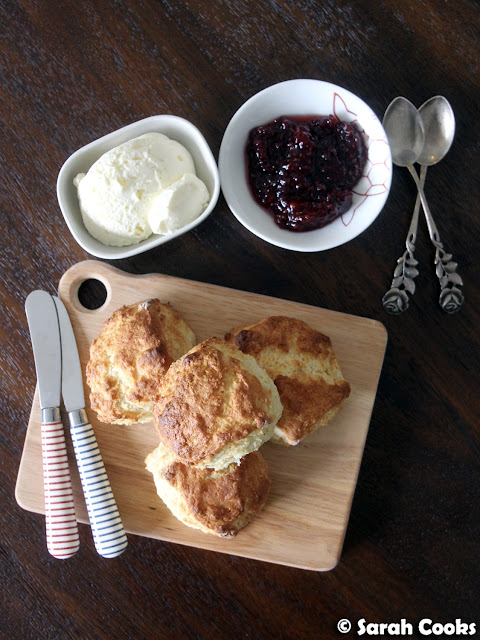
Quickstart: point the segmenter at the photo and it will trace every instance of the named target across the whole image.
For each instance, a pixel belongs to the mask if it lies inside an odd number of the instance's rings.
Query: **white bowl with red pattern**
[[[327,82],[310,79],[296,79],[270,86],[252,97],[236,112],[226,129],[221,145],[219,156],[220,184],[227,203],[236,218],[252,233],[273,245],[292,250],[306,252],[323,251],[343,244],[355,238],[369,227],[383,209],[390,190],[392,175],[392,165],[390,149],[386,134],[378,117],[366,103],[348,90]],[[293,231],[279,227],[270,213],[256,202],[249,183],[246,150],[247,139],[251,130],[256,127],[268,123],[281,116],[303,117],[310,116],[327,116],[332,114],[345,123],[353,123],[361,133],[367,150],[367,158],[362,177],[352,190],[352,202],[350,208],[339,217],[322,228],[301,232]]]

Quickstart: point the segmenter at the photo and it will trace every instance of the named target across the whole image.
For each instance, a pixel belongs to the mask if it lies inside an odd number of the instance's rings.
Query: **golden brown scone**
[[[188,526],[226,538],[232,538],[260,512],[267,500],[271,484],[267,464],[259,452],[253,452],[242,458],[240,464],[232,464],[220,471],[189,465],[179,460],[176,455],[161,444],[145,460],[146,467],[153,475],[158,494],[176,518]]]
[[[220,469],[239,461],[241,457],[259,448],[263,442],[269,439],[282,412],[282,407],[277,389],[270,378],[251,356],[245,355],[233,345],[216,338],[210,338],[192,349],[189,353],[175,362],[160,382],[153,409],[154,419],[162,443],[185,462],[211,468]]]
[[[99,420],[106,423],[130,424],[152,421],[152,400],[161,379],[168,369],[171,363],[189,350],[195,343],[195,337],[191,329],[170,304],[161,302],[156,298],[120,308],[105,323],[100,334],[90,347],[90,358],[86,370],[87,382],[91,389],[90,398],[91,407],[97,414]]]
[[[303,321],[283,316],[272,316],[257,323],[233,329],[226,335],[226,339],[237,346],[245,353],[254,357],[262,368],[266,370],[277,386],[283,406],[283,414],[276,426],[272,441],[287,445],[295,445],[319,427],[324,425],[335,416],[350,393],[350,385],[343,377],[334,352],[330,338],[313,329]]]

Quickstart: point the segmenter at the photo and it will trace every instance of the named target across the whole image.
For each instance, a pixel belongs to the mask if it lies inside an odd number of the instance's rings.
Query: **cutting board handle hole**
[[[97,310],[105,304],[107,297],[107,289],[104,283],[97,279],[89,278],[81,283],[78,289],[78,300],[83,307],[90,310]]]

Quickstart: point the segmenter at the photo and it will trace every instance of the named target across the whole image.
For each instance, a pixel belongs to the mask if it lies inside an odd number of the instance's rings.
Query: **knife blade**
[[[72,439],[96,549],[104,557],[111,558],[119,556],[127,548],[128,541],[93,429],[88,418],[85,406],[82,372],[75,337],[68,313],[62,301],[57,297],[53,297],[59,320],[62,355],[62,396],[68,414]]]
[[[47,292],[39,290],[30,293],[26,300],[25,309],[31,337],[38,383],[41,412],[41,435],[45,504],[46,531],[47,549],[52,556],[59,559],[65,559],[74,555],[79,548],[79,539],[63,424],[60,411],[61,375],[61,345],[57,312],[52,297]]]

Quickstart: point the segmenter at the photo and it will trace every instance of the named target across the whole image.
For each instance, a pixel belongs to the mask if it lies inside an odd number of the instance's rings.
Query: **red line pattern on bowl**
[[[357,212],[369,197],[373,197],[387,192],[387,182],[391,169],[388,165],[389,153],[389,148],[388,141],[384,138],[379,138],[371,139],[359,122],[357,114],[348,108],[344,100],[338,93],[334,93],[333,102],[333,113],[338,119],[351,124],[355,124],[364,137],[365,144],[368,151],[367,161],[365,167],[364,173],[358,185],[362,185],[359,190],[351,190],[357,196],[363,197],[360,203],[347,213],[341,215],[341,219],[344,226],[348,226]],[[374,162],[371,157],[371,150],[374,143],[385,145],[385,156],[381,159]],[[384,165],[386,170],[385,179],[377,182],[376,177],[372,177],[372,173],[376,172],[376,167],[380,167]],[[374,122],[378,120],[374,113],[371,117]],[[337,112],[341,111],[341,115]]]

